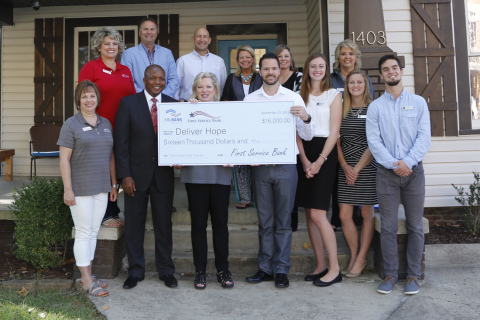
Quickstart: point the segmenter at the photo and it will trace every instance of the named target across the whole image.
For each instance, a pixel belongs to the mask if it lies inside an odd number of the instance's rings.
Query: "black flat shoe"
[[[201,271],[197,272],[195,277],[194,284],[195,289],[197,289],[202,290],[206,288],[206,276],[204,271]]]
[[[227,270],[228,271],[225,271],[217,272],[217,281],[222,284],[222,287],[225,288],[233,288],[234,284],[232,279],[231,276],[231,272]],[[231,283],[226,283],[229,282]]]
[[[170,287],[168,288],[173,288],[177,287],[178,283],[177,280],[173,274],[168,274],[170,275],[160,276],[159,278],[160,280],[165,282],[165,286]]]
[[[335,283],[341,282],[342,280],[342,275],[339,273],[337,277],[332,280],[333,281],[327,282],[322,281],[319,279],[318,279],[312,282],[316,286],[322,287],[326,287],[331,285]]]
[[[325,270],[317,274],[312,274],[305,276],[304,280],[307,281],[314,281],[321,278],[321,277],[325,276],[328,272],[328,268],[325,269]]]
[[[252,283],[259,283],[265,281],[270,281],[274,280],[274,276],[266,273],[264,271],[260,270],[256,273],[256,274],[250,277],[246,277],[246,281]]]
[[[123,288],[126,289],[130,289],[134,288],[137,284],[137,282],[142,281],[144,280],[144,276],[140,277],[135,277],[129,276],[124,283]]]
[[[283,273],[277,273],[275,276],[275,287],[280,288],[287,288],[289,285],[289,281],[287,275]]]

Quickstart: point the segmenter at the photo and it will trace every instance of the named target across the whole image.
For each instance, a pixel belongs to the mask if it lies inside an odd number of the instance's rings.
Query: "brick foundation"
[[[407,234],[397,234],[397,245],[399,261],[398,279],[406,279],[407,275],[407,261],[406,257],[407,239]],[[376,271],[379,273],[380,278],[384,279],[385,277],[384,267],[383,260],[383,256],[381,251],[380,234],[378,231],[375,231],[374,236],[372,243],[372,247],[375,253],[374,258],[374,263]],[[425,247],[424,245],[423,252],[421,268],[422,271],[420,279],[424,281],[425,261]]]
[[[457,225],[464,225],[464,220],[465,210],[461,207],[437,207],[433,208],[424,208],[424,217],[429,220],[429,226]]]
[[[102,279],[110,279],[117,276],[122,266],[122,260],[126,253],[126,247],[125,236],[121,236],[118,240],[98,240],[92,267],[92,273]],[[74,267],[74,277],[78,278],[82,277],[76,264]]]
[[[15,221],[11,220],[0,220],[0,245],[11,245],[15,243],[13,236],[14,234],[14,230],[16,225]]]

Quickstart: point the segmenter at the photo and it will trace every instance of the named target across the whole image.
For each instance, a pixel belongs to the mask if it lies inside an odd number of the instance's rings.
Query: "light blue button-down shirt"
[[[410,93],[403,89],[401,95],[395,100],[392,95],[386,92],[380,97],[372,102],[368,108],[366,124],[366,130],[368,143],[370,150],[377,162],[388,169],[394,169],[393,164],[399,160],[403,160],[410,169],[421,161],[429,149],[431,141],[431,135],[429,111],[425,99],[421,96]]]

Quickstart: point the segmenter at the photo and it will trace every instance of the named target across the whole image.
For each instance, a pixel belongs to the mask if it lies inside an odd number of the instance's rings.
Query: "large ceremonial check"
[[[294,102],[278,101],[270,102],[214,102],[193,104],[189,103],[161,103],[158,113],[158,166],[169,166],[175,164],[185,165],[268,164],[289,164],[296,163],[296,130],[294,116],[289,112]]]

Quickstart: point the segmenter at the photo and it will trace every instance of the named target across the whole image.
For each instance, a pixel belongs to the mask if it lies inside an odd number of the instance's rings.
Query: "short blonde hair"
[[[122,36],[114,27],[100,27],[94,34],[91,39],[91,43],[92,49],[97,57],[100,56],[100,47],[104,40],[107,36],[118,43],[119,48],[118,49],[118,55],[124,52],[124,46]]]
[[[281,44],[279,45],[277,45],[274,50],[273,53],[278,57],[280,53],[284,50],[288,50],[288,53],[289,51],[291,57],[291,61],[290,70],[295,72],[296,70],[295,62],[294,59],[293,54],[291,50],[287,45]]]
[[[354,75],[358,74],[362,76],[364,80],[365,86],[364,92],[363,95],[362,104],[365,106],[369,105],[373,100],[372,98],[372,94],[370,92],[369,83],[367,75],[363,71],[356,69],[355,69],[348,74],[345,81],[344,94],[343,114],[343,118],[345,118],[348,114],[351,108],[351,94],[348,89],[348,83],[351,77]]]
[[[97,110],[100,106],[100,101],[101,99],[100,92],[96,84],[89,80],[84,80],[79,83],[78,84],[75,90],[75,102],[77,111],[80,111],[80,103],[81,97],[84,93],[93,91],[97,97],[97,104],[96,108]]]
[[[220,90],[219,83],[216,76],[213,73],[209,72],[201,72],[196,76],[192,86],[192,90],[193,94],[192,94],[191,98],[198,99],[195,92],[200,83],[203,78],[210,78],[215,88],[215,94],[214,101],[219,101],[220,99]]]
[[[252,70],[253,74],[258,73],[258,71],[256,69],[256,58],[254,49],[248,45],[240,45],[236,50],[236,54],[237,68],[235,74],[238,78],[240,75],[242,70],[239,64],[238,65],[239,53],[242,51],[246,51],[250,53],[253,59]]]
[[[338,44],[335,50],[335,61],[333,65],[333,69],[336,70],[340,70],[340,66],[339,59],[340,51],[342,47],[348,48],[352,50],[355,55],[356,59],[354,67],[354,69],[360,69],[362,64],[361,61],[361,52],[356,43],[349,39],[346,39]]]

